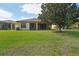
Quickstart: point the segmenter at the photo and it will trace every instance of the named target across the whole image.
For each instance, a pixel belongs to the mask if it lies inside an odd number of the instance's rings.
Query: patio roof
[[[19,22],[22,23],[28,23],[26,22],[32,23],[36,23],[36,22],[40,23],[44,23],[46,22],[39,20],[41,19],[33,18],[31,19],[25,19],[16,21],[10,20],[8,20],[0,21],[0,23],[10,23],[14,24]]]
[[[17,21],[18,22],[38,22],[42,21],[35,18],[31,18],[33,19],[25,19]]]
[[[18,23],[16,21],[8,20],[5,20],[1,22],[5,23]]]

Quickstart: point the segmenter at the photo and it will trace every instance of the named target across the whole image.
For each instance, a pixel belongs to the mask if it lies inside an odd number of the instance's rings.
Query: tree
[[[44,3],[41,5],[42,11],[41,12],[43,13],[39,14],[38,18],[41,18],[39,19],[49,22],[47,23],[52,23],[58,26],[60,32],[62,28],[66,26],[68,26],[73,23],[74,23],[74,21],[76,18],[75,14],[77,13],[77,7],[75,3]]]

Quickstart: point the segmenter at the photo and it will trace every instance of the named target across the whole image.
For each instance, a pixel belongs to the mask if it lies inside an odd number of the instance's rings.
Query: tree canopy
[[[41,12],[43,13],[39,14],[38,18],[41,18],[39,19],[49,22],[47,23],[51,23],[57,25],[60,31],[62,30],[60,29],[66,26],[68,26],[74,23],[76,18],[79,16],[77,15],[79,11],[79,9],[78,9],[76,4],[74,3],[44,3],[41,5],[42,11]]]

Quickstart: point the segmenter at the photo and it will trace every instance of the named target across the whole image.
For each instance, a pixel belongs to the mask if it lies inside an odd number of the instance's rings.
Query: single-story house
[[[0,29],[3,30],[16,30],[18,28],[22,30],[44,30],[48,29],[48,26],[46,22],[39,20],[35,18],[31,19],[27,19],[15,21],[10,20],[0,21]]]
[[[15,29],[15,25],[18,23],[16,21],[6,20],[4,21],[0,21],[0,30],[12,30],[13,29],[14,30]]]

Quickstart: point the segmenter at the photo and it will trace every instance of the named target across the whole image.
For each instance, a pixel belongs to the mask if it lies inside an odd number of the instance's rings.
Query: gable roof
[[[31,22],[29,23],[34,22],[41,22],[41,20],[34,18],[30,19],[25,19],[17,21],[18,22],[24,22],[22,23],[27,22]]]
[[[0,23],[18,23],[16,21],[8,20],[3,20],[5,21],[0,21]]]
[[[6,23],[18,23],[16,21],[8,20],[3,21]]]
[[[41,19],[33,18],[31,19],[25,19],[16,21],[10,20],[8,20],[0,21],[0,23],[10,23],[14,24],[19,22],[22,23],[28,23],[26,22],[32,23],[36,23],[36,22],[40,23],[44,23],[46,22],[39,20]]]

